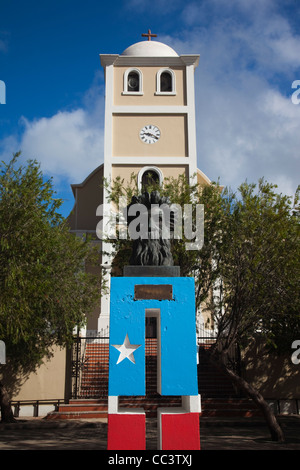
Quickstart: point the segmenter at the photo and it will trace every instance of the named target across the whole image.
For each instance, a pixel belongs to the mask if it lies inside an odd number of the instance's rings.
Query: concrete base
[[[108,426],[107,449],[110,450],[145,450],[146,446],[146,437],[145,414],[127,414],[108,414]]]
[[[165,413],[161,412],[159,416],[160,438],[160,445],[159,449],[164,450],[200,450],[200,442],[199,419],[199,413],[175,413],[173,414],[169,412]]]

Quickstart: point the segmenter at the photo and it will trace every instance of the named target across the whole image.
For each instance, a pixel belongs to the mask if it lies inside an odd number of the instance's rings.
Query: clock
[[[161,135],[160,131],[158,127],[154,125],[146,125],[141,129],[140,134],[140,138],[144,143],[148,144],[152,144],[158,141]]]

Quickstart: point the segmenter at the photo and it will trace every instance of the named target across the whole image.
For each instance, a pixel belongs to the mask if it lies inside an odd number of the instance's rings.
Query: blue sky
[[[292,83],[300,78],[300,0],[196,0],[151,0],[113,0],[106,2],[91,0],[0,0],[0,79],[6,83],[6,104],[0,104],[0,159],[8,161],[14,152],[21,150],[23,161],[33,157],[39,161],[45,175],[52,176],[58,196],[64,197],[63,214],[67,216],[74,202],[70,184],[82,182],[90,172],[103,162],[104,102],[104,78],[99,57],[101,53],[120,53],[130,45],[143,39],[140,35],[150,29],[158,35],[156,39],[172,47],[180,54],[200,54],[200,62],[195,74],[198,166],[212,181],[220,178],[221,184],[235,188],[244,181],[255,182],[263,175],[268,181],[278,184],[278,190],[286,194],[293,194],[299,184],[300,122],[300,104],[292,103]]]

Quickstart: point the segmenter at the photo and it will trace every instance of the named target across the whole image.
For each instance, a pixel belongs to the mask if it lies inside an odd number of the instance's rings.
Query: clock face
[[[158,141],[161,135],[160,131],[158,127],[154,125],[146,125],[141,129],[140,133],[140,137],[143,142],[147,144],[152,144]]]

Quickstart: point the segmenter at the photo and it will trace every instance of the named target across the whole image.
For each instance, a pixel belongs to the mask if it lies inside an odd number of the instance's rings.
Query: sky
[[[45,177],[52,177],[57,196],[63,198],[62,213],[66,217],[74,206],[74,199],[70,185],[80,183],[103,162],[105,88],[103,71],[100,62],[99,54],[121,54],[128,46],[145,39],[140,36],[149,30],[158,35],[155,39],[172,47],[179,54],[200,54],[199,66],[195,69],[195,90],[198,168],[212,180],[235,190],[242,182],[257,183],[261,177],[278,186],[278,192],[292,196],[299,185],[300,155],[300,0],[150,0],[112,0],[108,2],[93,0],[0,0],[0,79],[5,85],[5,102],[0,92],[0,160],[8,162],[16,151],[21,151],[20,163],[34,158],[39,162]]]

